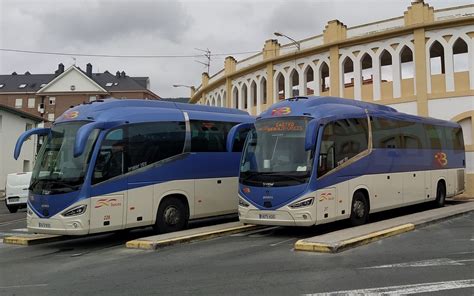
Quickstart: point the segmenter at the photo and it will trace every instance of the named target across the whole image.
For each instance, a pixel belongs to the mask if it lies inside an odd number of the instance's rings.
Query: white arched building
[[[243,109],[254,115],[258,114],[280,99],[301,95],[328,95],[389,105],[403,112],[459,122],[463,128],[466,148],[467,195],[474,196],[474,130],[473,126],[474,106],[474,4],[437,10],[422,1],[417,1],[407,8],[403,16],[349,28],[339,21],[329,21],[322,34],[298,41],[299,49],[293,44],[281,45],[275,40],[266,40],[262,52],[240,61],[228,56],[223,69],[211,77],[203,72],[201,85],[193,92],[190,102],[195,103]]]

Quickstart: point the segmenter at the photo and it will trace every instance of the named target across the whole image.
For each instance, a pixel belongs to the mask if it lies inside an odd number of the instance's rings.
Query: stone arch
[[[290,97],[300,96],[300,77],[299,73],[297,69],[293,68],[289,73],[289,77],[288,82],[289,80],[289,85]]]
[[[315,93],[316,86],[314,85],[316,84],[315,79],[315,72],[316,72],[314,68],[315,67],[310,64],[306,64],[303,68],[303,94],[301,95],[314,95]]]
[[[239,100],[240,102],[239,94],[239,90],[237,86],[234,86],[232,92],[232,107],[237,109],[241,108],[240,107]]]
[[[281,100],[285,98],[286,88],[286,79],[285,75],[281,72],[277,72],[275,76],[275,80],[274,84],[275,94],[274,100],[278,100],[277,101]]]

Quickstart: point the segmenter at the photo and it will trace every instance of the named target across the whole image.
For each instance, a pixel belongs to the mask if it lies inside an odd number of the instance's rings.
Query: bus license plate
[[[275,214],[259,214],[259,219],[274,219],[276,218]]]
[[[40,228],[51,228],[51,224],[49,223],[47,223],[39,222],[38,225]]]

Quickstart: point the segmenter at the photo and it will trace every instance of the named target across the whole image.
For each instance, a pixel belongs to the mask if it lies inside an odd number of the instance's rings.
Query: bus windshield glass
[[[288,117],[284,118],[275,118],[257,121],[255,128],[249,134],[243,155],[241,164],[240,183],[252,186],[286,186],[302,184],[308,182],[312,166],[312,158],[311,151],[305,151],[305,135],[307,125],[310,119],[306,117]]]
[[[73,150],[76,134],[79,128],[88,122],[71,122],[55,125],[52,127],[50,135],[45,137],[45,141],[38,155],[35,166],[33,171],[30,189],[34,194],[57,194],[75,191],[80,189],[83,183],[90,159],[91,153],[100,131],[95,130],[91,133],[88,139],[83,154],[74,158]]]

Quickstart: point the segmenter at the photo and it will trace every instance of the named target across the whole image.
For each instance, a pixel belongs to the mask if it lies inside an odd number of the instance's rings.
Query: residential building
[[[24,142],[21,154],[17,161],[13,156],[15,144],[20,135],[27,130],[34,128],[44,120],[40,117],[20,110],[16,108],[0,105],[0,192],[5,189],[6,176],[10,173],[21,172],[27,172],[32,170],[36,154],[37,140],[35,136]]]

